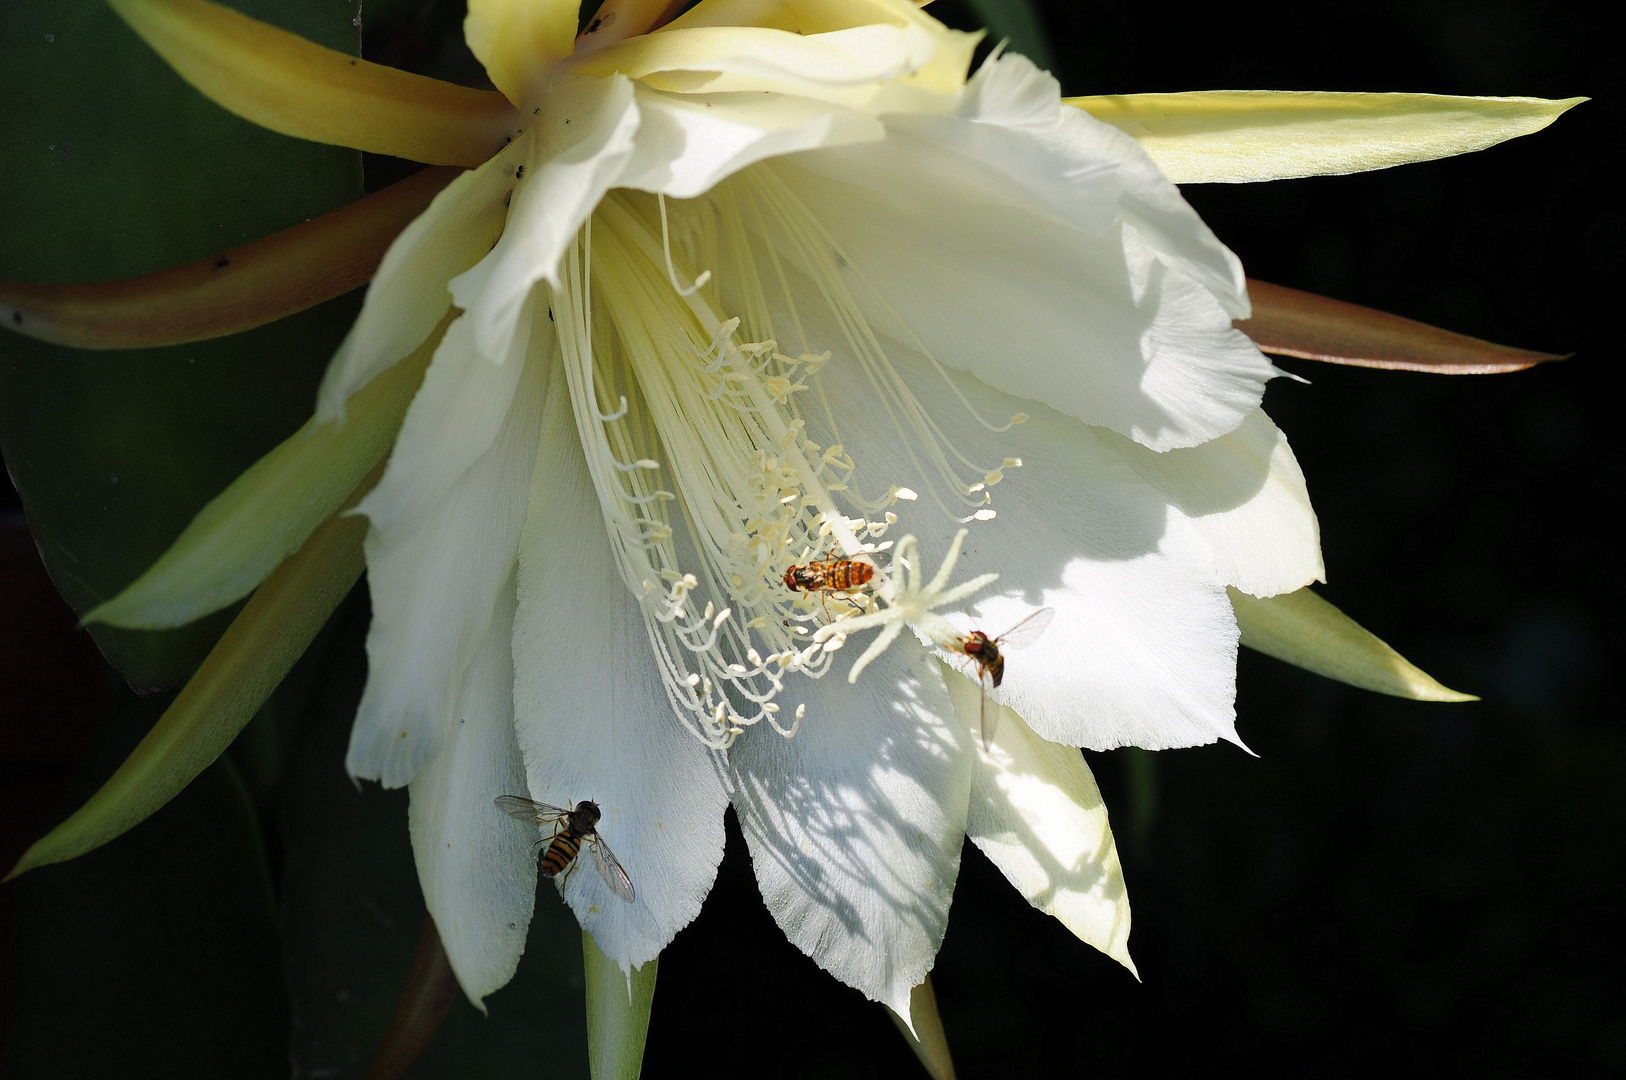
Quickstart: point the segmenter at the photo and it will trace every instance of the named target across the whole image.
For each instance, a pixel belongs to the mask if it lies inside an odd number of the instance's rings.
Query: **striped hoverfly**
[[[990,693],[1002,684],[1005,667],[1005,652],[1020,649],[1034,643],[1055,616],[1055,609],[1047,607],[1033,612],[1001,635],[992,638],[981,630],[973,630],[949,648],[964,657],[968,663],[962,666],[969,674],[973,674],[981,689],[980,720],[982,742],[985,751],[989,749],[1000,717],[999,706]]]
[[[635,901],[635,890],[626,872],[597,831],[597,824],[603,814],[597,804],[588,800],[579,801],[573,809],[558,807],[517,796],[506,795],[495,798],[495,805],[513,818],[535,825],[554,827],[552,835],[538,844],[548,844],[541,863],[541,875],[551,879],[563,873],[561,886],[574,869],[581,847],[586,844],[598,874],[615,894],[629,903]]]

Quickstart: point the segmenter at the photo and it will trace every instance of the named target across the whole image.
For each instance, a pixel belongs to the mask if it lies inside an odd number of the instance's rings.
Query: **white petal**
[[[513,725],[512,625],[515,605],[512,579],[502,592],[490,624],[465,674],[453,725],[441,751],[411,782],[409,822],[416,863],[425,900],[458,981],[478,1008],[486,995],[508,983],[524,949],[536,892],[536,864],[531,833],[506,819],[493,803],[498,795],[523,793],[525,781]]]
[[[763,726],[750,730],[729,751],[737,809],[765,902],[786,937],[837,978],[907,1018],[910,993],[931,968],[942,939],[959,864],[972,765],[971,738],[954,715],[936,664],[905,634],[851,686],[840,673],[788,685],[780,701],[805,701],[808,713],[790,740]]]
[[[1123,873],[1103,799],[1079,750],[1040,739],[1014,712],[1005,708],[990,750],[978,747],[966,827],[968,836],[1032,905],[1056,918],[1079,938],[1136,972],[1127,948],[1131,919]],[[959,716],[973,731],[980,727],[980,695],[975,683],[945,667],[945,676]]]
[[[641,116],[636,152],[619,181],[619,185],[686,199],[702,194],[725,177],[759,160],[816,147],[879,141],[886,133],[878,119],[853,110],[794,97],[761,94],[677,95],[654,92],[638,84],[635,95]]]
[[[816,150],[773,165],[821,221],[852,265],[849,281],[873,325],[898,341],[918,340],[942,361],[1015,395],[1043,400],[1070,416],[1121,432],[1156,450],[1194,445],[1234,429],[1258,403],[1275,367],[1230,322],[1248,310],[1240,268],[1128,136],[1061,105],[1048,84],[1049,127],[1032,124],[1033,103],[984,115],[888,117],[889,138],[880,144]],[[1000,61],[993,73],[1032,70],[1020,57]]]
[[[532,287],[544,278],[557,287],[559,258],[605,193],[616,184],[633,151],[640,116],[629,81],[620,75],[607,78],[555,78],[527,122],[530,141],[523,180],[516,188],[506,230],[491,252],[469,271],[454,279],[450,286],[455,303],[470,314],[478,351],[491,358],[506,355]]]
[[[1234,740],[1236,624],[1212,548],[1202,531],[1104,441],[1108,435],[1040,404],[1010,397],[964,374],[952,374],[953,384],[985,418],[1003,419],[1022,409],[1031,419],[1001,434],[990,431],[971,419],[950,386],[918,357],[896,347],[888,356],[956,449],[986,469],[1009,457],[1023,460],[992,491],[995,520],[973,523],[953,580],[996,571],[1001,578],[973,603],[977,618],[957,621],[998,635],[1044,605],[1057,608],[1057,617],[1034,644],[1008,657],[1000,696],[1045,740],[1096,749],[1133,745],[1156,749]],[[843,442],[858,464],[858,480],[870,492],[901,483],[923,493],[919,501],[894,507],[901,519],[888,536],[916,533],[929,564],[944,556],[958,523],[934,504],[932,477],[917,472],[881,403],[851,362],[838,355],[819,374],[829,399],[840,403]],[[809,432],[823,442],[816,418],[809,417]],[[831,347],[813,329],[813,348]]]
[[[387,788],[406,784],[435,755],[452,720],[460,674],[470,661],[512,571],[523,520],[541,413],[541,387],[553,338],[542,321],[533,332],[519,387],[497,439],[430,510],[369,531],[366,547],[373,615],[368,637],[369,678],[353,727],[347,765],[353,776],[379,779]]]
[[[569,877],[564,896],[602,951],[625,970],[652,960],[697,913],[713,881],[724,847],[723,815],[727,801],[719,759],[682,728],[665,696],[639,609],[616,571],[598,502],[582,455],[561,366],[555,363],[520,556],[519,609],[514,638],[516,719],[532,798],[559,806],[592,799],[604,813],[598,829],[632,879],[637,899],[630,904],[615,896],[596,875],[587,851]]]
[[[358,507],[378,530],[389,531],[398,525],[407,524],[433,509],[474,463],[491,448],[506,418],[522,372],[533,318],[526,314],[514,338],[512,353],[495,364],[475,351],[471,320],[465,315],[451,325],[441,343],[406,416],[381,481]]]
[[[1122,214],[1151,241],[1160,258],[1212,292],[1232,318],[1245,318],[1250,310],[1241,263],[1210,231],[1132,136],[1099,121],[1077,124],[1078,110],[1060,102],[1058,81],[1018,54],[991,59],[969,83],[960,115],[975,123],[948,137],[951,144],[975,148],[991,128],[1001,133],[984,145],[994,152],[971,153],[1002,171],[1046,203],[1058,216],[1068,216],[1077,200],[1055,181],[1088,181],[1092,171],[1109,162],[1122,187]],[[1011,137],[1020,134],[1036,149],[1019,150]]]
[[[393,241],[370,285],[362,311],[328,368],[318,395],[317,420],[324,422],[342,416],[347,398],[383,370],[414,351],[440,321],[453,302],[447,282],[479,261],[502,234],[516,166],[526,158],[532,140],[524,136],[476,169],[458,177]]]
[[[1317,520],[1310,503],[1303,475],[1286,439],[1262,410],[1255,410],[1237,430],[1196,447],[1158,454],[1113,434],[1105,438],[1145,479],[1158,486],[1181,513],[1191,519],[1210,545],[1223,582],[1260,598],[1295,591],[1313,581],[1325,581]]]
[[[892,26],[874,22],[818,32],[794,33],[762,26],[671,27],[572,58],[560,70],[576,75],[625,74],[658,90],[680,93],[773,93],[853,105],[874,112],[953,108],[977,39],[912,12]]]

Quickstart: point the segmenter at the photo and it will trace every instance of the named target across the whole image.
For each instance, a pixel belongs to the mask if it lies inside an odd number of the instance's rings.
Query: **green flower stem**
[[[1241,633],[1242,644],[1288,663],[1364,689],[1415,700],[1454,702],[1479,700],[1443,686],[1309,588],[1263,600],[1232,589],[1228,591]]]
[[[344,513],[369,490],[383,470],[381,466],[358,487],[344,507],[321,527],[261,585],[162,717],[108,781],[79,810],[28,849],[6,880],[39,866],[69,860],[103,845],[146,819],[189,784],[227,748],[293,666],[362,573],[366,520]]]
[[[929,975],[911,991],[910,1008],[913,1032],[903,1018],[888,1009],[889,1014],[928,1074],[935,1080],[955,1080],[955,1070],[938,1010],[934,992]]]
[[[630,977],[599,949],[591,935],[584,930],[582,934],[590,1073],[593,1080],[637,1080],[641,1071],[656,980],[658,958],[632,971]]]

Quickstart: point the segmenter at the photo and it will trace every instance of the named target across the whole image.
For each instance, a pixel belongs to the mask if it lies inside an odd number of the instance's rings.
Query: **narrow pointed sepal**
[[[135,349],[181,344],[238,333],[296,313],[360,287],[370,281],[391,241],[461,172],[456,168],[431,168],[330,213],[265,238],[198,261],[133,278],[88,284],[40,284],[0,282],[0,325],[41,340],[82,349]]]
[[[184,80],[224,108],[256,124],[290,136],[439,165],[476,166],[501,148],[519,126],[515,111],[501,94],[457,85],[373,63],[332,50],[208,0],[109,0],[110,5]]]
[[[1542,129],[1585,98],[1467,97],[1427,94],[1258,91],[1198,91],[1071,98],[1066,102],[1136,137],[1164,174],[1175,183],[1239,183],[1367,171],[1477,151]]]
[[[342,423],[313,419],[259,460],[205,506],[158,560],[119,594],[85,614],[84,621],[134,629],[157,629],[181,626],[236,602],[259,585],[333,513],[390,450],[448,319],[416,353],[379,375],[349,399],[349,415]]]
[[[1346,365],[1447,374],[1496,374],[1522,370],[1543,362],[1565,359],[1566,355],[1518,349],[1447,331],[1392,314],[1249,278],[1247,285],[1252,307],[1251,318],[1234,322],[1263,352]]]
[[[1241,644],[1299,667],[1351,685],[1389,695],[1423,701],[1460,702],[1479,698],[1446,688],[1309,588],[1263,600],[1232,589],[1228,591],[1241,633]]]
[[[366,1075],[366,1080],[397,1080],[420,1056],[438,1029],[458,993],[458,983],[432,917],[426,914],[412,964],[382,1043]]]
[[[592,1080],[636,1080],[640,1075],[656,981],[658,957],[626,973],[599,949],[592,936],[586,931],[582,933],[590,1073]]]
[[[955,1072],[929,974],[921,983],[913,988],[910,998],[910,1018],[903,1018],[889,1008],[888,1012],[924,1069],[933,1080],[955,1080]]]
[[[165,713],[103,786],[77,811],[26,851],[7,879],[39,866],[65,861],[94,850],[145,820],[212,764],[262,706],[350,590],[364,569],[362,544],[366,529],[365,520],[345,515],[341,509],[271,575],[242,610]],[[376,472],[351,497],[352,506],[376,480]]]

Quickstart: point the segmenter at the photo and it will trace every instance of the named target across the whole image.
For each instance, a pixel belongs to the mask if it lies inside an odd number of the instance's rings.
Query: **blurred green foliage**
[[[278,136],[226,113],[185,84],[104,4],[14,0],[0,24],[0,95],[8,120],[0,130],[0,191],[4,192],[4,227],[0,229],[0,277],[46,282],[112,280],[187,262],[270,234],[350,202],[362,192],[360,154]],[[233,338],[155,350],[88,352],[52,346],[8,333],[0,341],[0,445],[53,579],[79,613],[114,595],[162,552],[204,503],[308,417],[321,372],[358,308],[351,296]],[[174,686],[202,656],[230,619],[227,612],[159,635],[96,626],[91,635],[137,691]],[[360,44],[349,0],[257,0],[242,9],[340,50],[355,52]]]

